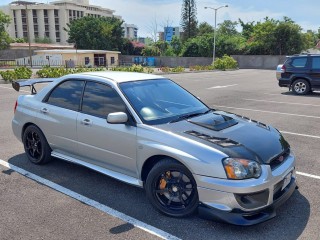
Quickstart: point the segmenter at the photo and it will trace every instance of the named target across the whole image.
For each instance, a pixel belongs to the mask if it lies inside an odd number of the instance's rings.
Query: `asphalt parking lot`
[[[43,166],[37,166],[29,163],[24,153],[22,144],[13,136],[11,126],[14,104],[18,94],[26,94],[23,92],[17,93],[7,84],[0,85],[0,216],[0,239],[156,239],[160,238],[185,239],[320,239],[320,146],[320,91],[307,96],[296,96],[285,88],[279,88],[275,76],[275,71],[265,70],[239,70],[237,71],[173,74],[168,76],[197,96],[208,105],[213,108],[236,113],[272,125],[281,131],[290,144],[297,158],[298,183],[300,188],[293,195],[277,212],[277,217],[267,222],[252,227],[240,227],[201,219],[197,216],[181,219],[177,219],[164,216],[155,211],[148,202],[142,189],[136,188],[82,167],[58,160],[53,161]]]

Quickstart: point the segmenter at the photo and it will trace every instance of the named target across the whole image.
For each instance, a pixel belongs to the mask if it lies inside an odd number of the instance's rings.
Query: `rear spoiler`
[[[36,94],[37,92],[34,86],[35,84],[40,83],[47,83],[52,82],[57,79],[55,78],[40,78],[36,79],[25,80],[13,81],[12,83],[12,87],[17,91],[19,91],[21,87],[24,87],[29,86],[32,94]]]

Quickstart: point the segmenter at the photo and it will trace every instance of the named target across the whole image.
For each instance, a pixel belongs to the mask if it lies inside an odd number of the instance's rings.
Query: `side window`
[[[296,58],[292,60],[291,64],[293,67],[300,68],[304,68],[306,65],[307,61],[307,57],[304,57],[300,58]]]
[[[312,60],[312,69],[320,69],[320,57],[313,57]]]
[[[84,93],[82,104],[82,112],[88,114],[103,118],[107,118],[108,113],[119,112],[127,112],[125,104],[121,98],[115,90],[108,86],[103,84],[92,82],[87,82]]]
[[[64,108],[76,111],[80,110],[79,109],[81,97],[84,85],[84,81],[70,80],[62,83],[56,87],[55,88],[51,93],[47,101],[48,104],[50,104]]]

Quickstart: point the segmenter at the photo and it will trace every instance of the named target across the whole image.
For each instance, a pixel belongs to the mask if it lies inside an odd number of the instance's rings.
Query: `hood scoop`
[[[216,131],[220,131],[224,129],[228,128],[237,124],[238,124],[238,121],[228,116],[223,115],[214,113],[212,114],[208,114],[207,116],[203,117],[202,117],[197,121],[188,120],[189,122],[208,129]]]
[[[240,146],[241,144],[237,142],[227,138],[221,138],[215,137],[200,133],[196,131],[187,131],[184,133],[191,135],[205,140],[220,146],[223,147],[229,147]]]

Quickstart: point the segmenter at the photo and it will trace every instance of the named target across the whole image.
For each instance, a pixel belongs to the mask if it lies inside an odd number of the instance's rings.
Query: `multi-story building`
[[[132,40],[137,40],[138,36],[137,31],[138,33],[138,29],[136,25],[132,24],[128,24],[124,23],[123,25],[124,29],[124,36]]]
[[[12,21],[7,30],[11,38],[28,38],[28,31],[30,35],[30,41],[34,42],[38,39],[49,38],[51,43],[56,43],[67,44],[68,34],[64,29],[71,21],[85,16],[100,17],[114,17],[122,19],[120,16],[114,15],[115,11],[107,8],[103,8],[99,6],[90,5],[88,0],[62,0],[60,1],[55,1],[47,4],[23,1],[15,1],[8,5],[0,7],[2,11],[11,17]],[[124,24],[125,33],[124,37],[132,38],[132,36],[136,36],[138,28],[134,25]]]
[[[180,32],[179,27],[164,27],[164,31],[163,32],[159,32],[159,39],[167,42],[171,42],[173,37],[174,36],[178,36],[176,37],[180,38]]]

